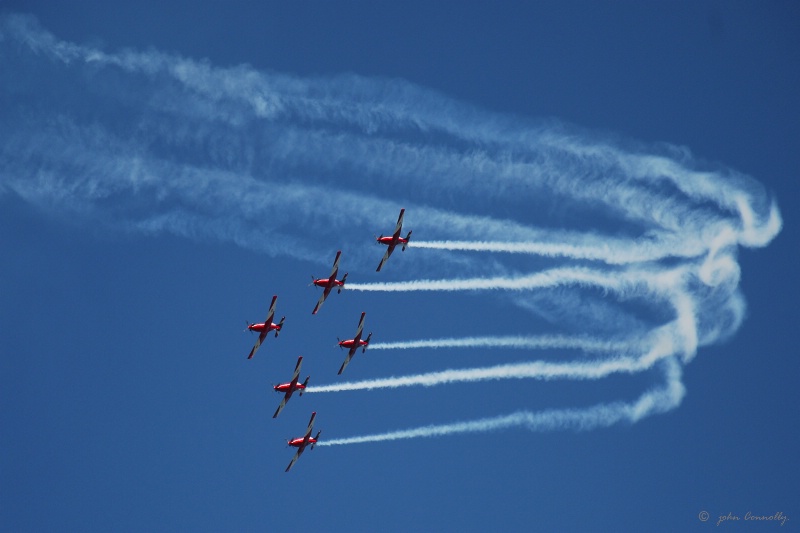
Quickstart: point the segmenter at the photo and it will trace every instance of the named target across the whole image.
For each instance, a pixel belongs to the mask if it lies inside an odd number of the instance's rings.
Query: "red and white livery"
[[[341,280],[336,279],[338,272],[341,251],[338,251],[336,255],[332,270],[329,278],[321,278],[317,279],[312,277],[312,284],[319,287],[323,287],[324,291],[311,314],[316,314],[333,288],[337,286],[338,290],[337,293],[341,293],[346,281],[347,272]]]
[[[251,331],[259,332],[259,336],[254,346],[248,356],[248,360],[252,358],[269,332],[271,331],[275,331],[275,337],[277,338],[285,320],[285,316],[281,318],[281,321],[277,324],[273,323],[273,319],[277,300],[277,296],[273,296],[269,311],[264,323],[250,324],[248,321],[247,329]]]
[[[362,340],[362,335],[365,316],[365,312],[362,312],[355,337],[353,339],[343,340],[339,340],[338,344],[340,348],[349,348],[348,355],[347,355],[338,373],[340,376],[352,358],[359,348],[362,348],[362,354],[366,351],[371,338],[372,333],[370,332],[366,339]]]
[[[275,391],[284,393],[284,397],[272,418],[276,418],[282,410],[295,391],[299,391],[299,395],[301,396],[307,386],[310,376],[306,376],[304,383],[298,383],[302,361],[302,356],[299,356],[297,362],[292,378],[290,382],[277,385],[273,387]]]
[[[380,272],[385,263],[391,255],[398,244],[402,245],[402,251],[405,251],[410,239],[412,231],[409,231],[405,238],[401,237],[402,226],[404,214],[404,209],[401,209],[394,233],[390,236],[381,236],[376,238],[376,242],[389,246],[375,272]]]
[[[299,458],[302,454],[307,446],[310,445],[312,450],[318,441],[321,431],[318,431],[317,435],[313,438],[310,437],[313,427],[314,419],[315,421],[316,412],[312,412],[312,414],[306,431],[304,436],[288,440],[288,445],[294,447],[299,448],[287,467],[285,471],[288,472]]]

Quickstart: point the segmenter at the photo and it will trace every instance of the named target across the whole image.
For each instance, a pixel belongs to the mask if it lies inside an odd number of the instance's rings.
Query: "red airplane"
[[[326,279],[324,278],[316,279],[312,277],[312,284],[324,288],[324,292],[318,301],[312,313],[312,314],[316,314],[322,305],[334,286],[338,287],[338,293],[340,293],[346,281],[347,273],[344,276],[341,281],[336,279],[341,252],[342,251],[338,251],[336,256],[330,276]]]
[[[299,355],[292,379],[289,383],[282,383],[273,387],[275,391],[284,393],[285,395],[272,418],[277,417],[291,397],[294,391],[299,390],[299,395],[302,396],[304,390],[307,386],[310,376],[307,376],[305,380],[302,384],[298,384],[298,380],[300,372],[302,360],[302,356]]]
[[[366,351],[371,338],[372,333],[369,334],[365,341],[361,339],[361,338],[365,316],[365,312],[362,312],[355,337],[353,339],[345,340],[340,340],[338,344],[340,348],[347,348],[350,350],[338,373],[340,376],[344,370],[358,349],[358,348],[362,348],[362,354]]]
[[[310,443],[312,451],[318,441],[321,431],[318,431],[317,435],[313,438],[310,438],[316,413],[317,412],[312,412],[311,418],[304,436],[288,440],[288,446],[297,447],[298,450],[287,467],[285,471],[288,472]]]
[[[391,255],[398,244],[402,244],[402,251],[405,251],[406,247],[408,244],[412,231],[409,231],[405,239],[400,236],[404,214],[404,209],[401,209],[395,230],[392,236],[381,236],[376,238],[376,242],[389,246],[376,270],[378,273]]]
[[[260,332],[259,336],[247,359],[250,359],[253,357],[259,347],[270,331],[275,331],[275,337],[277,338],[285,320],[285,316],[281,318],[281,320],[278,324],[272,323],[276,304],[277,296],[273,296],[273,297],[269,311],[264,323],[250,324],[248,321],[247,330]]]

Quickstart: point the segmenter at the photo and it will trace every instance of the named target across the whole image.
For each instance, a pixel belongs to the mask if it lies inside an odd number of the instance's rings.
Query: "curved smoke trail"
[[[219,240],[271,254],[324,262],[317,250],[347,236],[369,235],[402,206],[415,235],[429,240],[411,240],[418,253],[405,266],[412,280],[347,285],[350,290],[376,292],[439,291],[502,291],[513,303],[547,321],[563,323],[570,334],[550,337],[475,337],[376,344],[375,349],[407,349],[511,347],[521,349],[565,348],[595,354],[580,360],[560,362],[527,361],[514,365],[452,370],[312,388],[308,392],[396,387],[497,379],[600,379],[612,373],[633,373],[656,367],[664,371],[665,383],[634,400],[582,408],[516,413],[502,417],[319,443],[328,445],[491,430],[515,426],[539,430],[563,428],[590,429],[673,409],[682,399],[681,368],[695,356],[698,348],[734,334],[744,317],[744,301],[739,289],[738,247],[765,247],[782,228],[778,206],[755,180],[738,172],[698,162],[684,149],[605,139],[573,128],[484,112],[405,82],[348,76],[305,79],[240,66],[227,68],[160,52],[109,51],[59,40],[27,16],[0,16],[0,69],[15,75],[0,77],[0,90],[4,103],[0,125],[0,195],[11,195],[60,217],[99,222],[117,230],[175,234],[198,240]],[[375,269],[375,256],[356,249],[348,255],[349,268]],[[646,317],[625,308],[630,300],[651,311]],[[519,254],[531,255],[537,261],[520,266]],[[451,278],[454,264],[463,277]]]
[[[622,422],[634,423],[649,415],[665,412],[678,406],[686,392],[681,382],[681,364],[671,358],[664,361],[665,386],[647,391],[631,403],[618,402],[598,405],[581,409],[556,409],[537,412],[520,411],[507,415],[470,421],[439,425],[432,425],[406,430],[393,431],[385,433],[320,441],[317,446],[328,446],[442,436],[478,432],[487,432],[516,427],[523,427],[533,431],[546,431],[570,429],[584,431],[613,425]]]

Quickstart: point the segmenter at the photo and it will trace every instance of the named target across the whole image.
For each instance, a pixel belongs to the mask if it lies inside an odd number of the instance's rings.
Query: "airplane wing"
[[[326,287],[325,286],[323,293],[317,303],[313,311],[312,310],[312,314],[316,314],[321,307],[331,290],[330,286]]]
[[[341,252],[342,251],[337,251],[337,253],[329,279],[335,279],[336,276],[338,272],[339,263]]]
[[[304,447],[300,447],[285,470],[285,472],[288,472],[299,458],[302,453],[303,453],[304,449]]]
[[[280,404],[273,416],[273,418],[276,418],[283,409],[288,401],[292,393],[292,391],[291,390],[286,392],[284,398],[282,399]]]
[[[376,270],[376,272],[380,272],[380,271],[394,250],[395,246],[394,244],[390,244],[387,249],[381,261]]]
[[[302,362],[302,356],[299,356],[296,365],[291,381],[292,385],[296,385],[300,373]]]
[[[274,315],[276,305],[277,295],[274,295],[268,313],[268,314],[265,320],[265,324],[268,326],[272,323]]]
[[[344,370],[349,363],[353,356],[357,350],[357,348],[352,348],[346,357],[341,367],[338,372],[338,375],[341,375]]]
[[[402,226],[404,214],[404,208],[401,210],[393,236],[395,240],[400,236],[400,233],[402,229]]]
[[[365,317],[365,312],[362,312],[358,326],[354,339],[357,345],[357,341],[360,340],[361,334],[362,334]]]
[[[304,438],[307,440],[309,438],[313,428],[314,419],[315,421],[316,412],[312,412],[312,413]]]
[[[251,359],[254,355],[260,346],[263,341],[266,337],[268,333],[266,326],[265,329],[261,332],[260,333],[258,338],[247,359]]]

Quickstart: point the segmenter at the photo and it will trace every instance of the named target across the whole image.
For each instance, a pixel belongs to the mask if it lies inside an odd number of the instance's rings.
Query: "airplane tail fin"
[[[412,232],[413,231],[409,231],[406,237],[406,243],[403,244],[402,251],[406,251],[405,250],[408,245],[409,244]]]
[[[348,274],[349,273],[345,273],[344,277],[342,278],[341,283],[342,284],[338,289],[337,293],[340,294],[343,288],[347,278]]]
[[[275,337],[277,338],[279,333],[282,328],[286,317],[284,316],[283,316],[277,326],[277,328],[275,331]]]
[[[310,449],[313,450],[318,441],[321,434],[321,429],[316,435],[314,438],[315,442],[316,440],[317,442],[312,443]]]
[[[307,386],[310,376],[307,376],[302,384],[304,388],[300,389],[299,392],[299,396],[302,396],[304,391],[304,389]]]
[[[362,350],[362,354],[365,353],[371,338],[372,333],[371,331],[366,339],[366,344],[363,348]]]

